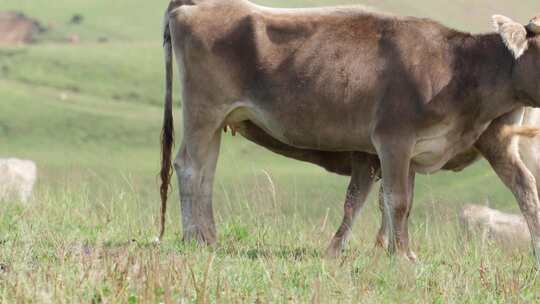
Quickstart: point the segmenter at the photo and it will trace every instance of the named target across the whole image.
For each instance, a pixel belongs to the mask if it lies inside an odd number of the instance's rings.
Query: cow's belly
[[[300,117],[292,115],[280,115],[279,111],[266,111],[247,106],[237,106],[229,115],[226,123],[233,126],[244,121],[250,121],[276,140],[293,147],[303,149],[338,152],[347,151],[356,151],[376,154],[376,150],[371,140],[369,125],[362,125],[362,121],[371,121],[369,117],[358,117],[353,120],[348,120],[344,114],[341,119],[313,117]],[[459,127],[463,122],[456,121],[450,124],[434,126],[422,132],[418,135],[411,160],[411,166],[418,173],[432,173],[441,169],[457,155],[471,149],[488,124],[478,125],[465,132]]]
[[[435,172],[439,170],[446,164],[456,155],[462,151],[455,151],[451,146],[445,139],[431,141],[429,145],[426,143],[422,143],[423,149],[417,150],[412,158],[411,163],[412,168],[417,172],[422,173],[431,173]],[[426,145],[429,146],[429,150],[424,149]]]
[[[490,124],[482,124],[466,132],[456,132],[457,128],[449,126],[441,130],[438,136],[424,137],[418,138],[414,149],[411,165],[416,172],[423,173],[432,173],[441,169],[456,157],[463,154],[474,153],[474,144],[480,136],[487,128]],[[469,162],[473,162],[476,157],[473,157]]]
[[[342,152],[343,151],[359,151],[371,153],[375,153],[375,149],[372,145],[368,126],[358,122],[366,121],[370,121],[361,117],[348,119],[329,117],[321,118],[321,117],[301,115],[284,115],[278,111],[266,111],[263,109],[251,107],[238,107],[229,115],[226,121],[230,125],[239,124],[243,121],[250,121],[275,139],[283,143],[296,148],[324,151]]]

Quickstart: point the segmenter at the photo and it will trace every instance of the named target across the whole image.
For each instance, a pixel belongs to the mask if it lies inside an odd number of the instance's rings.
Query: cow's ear
[[[508,49],[512,52],[515,58],[517,59],[522,56],[525,51],[527,50],[528,46],[527,31],[525,27],[509,18],[501,15],[494,15],[492,17],[496,32],[499,33]]]

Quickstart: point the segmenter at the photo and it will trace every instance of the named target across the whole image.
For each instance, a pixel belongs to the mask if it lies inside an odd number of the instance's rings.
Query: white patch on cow
[[[495,29],[497,33],[499,33],[508,49],[512,52],[515,58],[517,59],[523,55],[523,54],[528,48],[527,32],[524,26],[518,23],[507,17],[500,15],[493,15],[492,18]]]
[[[31,195],[36,180],[37,172],[36,166],[34,162],[26,160],[22,160],[11,158],[9,159],[0,159],[0,200],[3,200],[15,198],[20,200],[23,202],[27,202]]]

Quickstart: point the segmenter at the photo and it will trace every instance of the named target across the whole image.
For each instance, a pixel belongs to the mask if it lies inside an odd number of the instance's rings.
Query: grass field
[[[373,247],[379,216],[373,196],[355,226],[350,246],[343,258],[336,261],[323,259],[322,253],[340,221],[347,180],[311,166],[274,155],[238,137],[225,136],[216,180],[214,201],[220,242],[214,250],[181,243],[177,188],[171,199],[167,234],[160,248],[151,243],[157,232],[159,151],[158,140],[161,124],[163,75],[161,41],[161,17],[167,1],[119,0],[1,0],[0,10],[21,10],[52,28],[37,44],[23,47],[0,48],[0,156],[14,156],[36,160],[39,168],[39,179],[34,198],[27,204],[10,201],[0,203],[0,303],[160,303],[255,302],[476,303],[532,303],[540,301],[540,281],[527,248],[503,249],[496,244],[464,239],[455,215],[464,203],[487,203],[506,211],[518,211],[514,200],[483,161],[459,174],[443,173],[418,178],[411,225],[413,245],[420,261],[415,265],[389,258]],[[504,13],[523,22],[539,9],[536,2],[480,1],[384,1],[363,1],[367,5],[397,13],[431,17],[461,29],[475,31],[489,30],[491,13]],[[279,6],[304,6],[359,3],[355,1],[304,1],[266,0],[258,3]],[[60,43],[72,32],[82,37],[78,45]],[[79,25],[67,24],[73,14],[82,14],[85,20]],[[176,125],[180,126],[180,93],[176,90]],[[97,43],[102,36],[109,40],[105,43]]]

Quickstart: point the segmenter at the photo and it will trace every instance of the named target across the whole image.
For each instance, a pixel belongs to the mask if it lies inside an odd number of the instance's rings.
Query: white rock
[[[37,169],[34,161],[15,159],[16,158],[0,159],[0,200],[14,199],[18,199],[26,203],[30,197],[37,177]]]
[[[461,210],[459,217],[461,225],[471,233],[476,234],[480,233],[483,239],[487,238],[501,242],[506,245],[530,244],[530,232],[523,216],[516,214],[508,214],[485,206],[475,205],[466,205]]]

